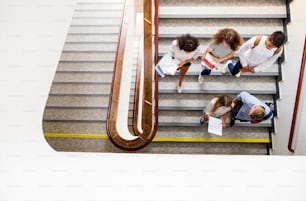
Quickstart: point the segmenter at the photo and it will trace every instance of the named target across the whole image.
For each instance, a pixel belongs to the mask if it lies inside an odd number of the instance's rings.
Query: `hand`
[[[215,62],[220,63],[220,59],[213,56],[212,57],[212,58]]]
[[[184,66],[185,65],[185,61],[181,61],[178,65],[178,68],[180,68]]]
[[[224,121],[222,121],[222,127],[225,128],[226,126],[226,122]]]
[[[201,57],[202,62],[205,58],[206,56],[206,53],[204,53]]]
[[[251,122],[250,120],[251,124],[256,124],[262,121],[258,120],[251,120]]]
[[[254,68],[256,67],[250,67],[249,69],[251,73],[255,73],[255,69]]]
[[[236,105],[238,101],[235,97],[232,101],[231,106],[231,108],[234,108]]]

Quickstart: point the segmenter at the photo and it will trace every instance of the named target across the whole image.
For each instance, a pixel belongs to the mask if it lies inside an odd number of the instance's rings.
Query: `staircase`
[[[102,151],[116,149],[107,138],[106,133],[106,119],[108,110],[109,96],[113,71],[122,11],[124,0],[97,0],[93,1],[87,0],[81,0],[77,3],[69,30],[49,95],[43,117],[43,132],[48,143],[57,151]]]
[[[145,149],[149,152],[172,153],[228,154],[269,154],[272,144],[272,134],[274,130],[274,121],[267,121],[254,125],[237,121],[234,128],[224,128],[222,136],[212,135],[207,132],[207,125],[200,125],[199,120],[203,109],[214,96],[224,94],[235,96],[242,91],[247,91],[264,101],[274,103],[276,116],[277,114],[276,100],[279,96],[278,81],[281,77],[281,67],[277,62],[267,71],[255,74],[243,74],[239,79],[228,74],[221,76],[221,72],[213,71],[210,76],[206,77],[203,85],[198,84],[197,78],[201,69],[199,60],[192,64],[183,82],[183,90],[182,94],[177,94],[177,75],[159,79],[159,128],[153,143]],[[278,29],[286,32],[285,24],[287,16],[286,1],[282,0],[271,1],[233,0],[229,1],[219,0],[209,0],[205,1],[197,0],[186,1],[182,0],[159,0],[159,56],[164,55],[167,51],[171,41],[181,34],[189,33],[199,38],[203,54],[212,35],[222,28],[233,28],[239,32],[245,40],[257,34],[270,34]]]
[[[57,151],[117,152],[123,152],[110,142],[106,134],[106,123],[111,83],[123,4],[123,0],[79,0],[73,17],[47,102],[43,118],[43,132],[48,143]],[[198,84],[197,78],[201,69],[199,59],[191,66],[183,82],[183,92],[179,95],[176,90],[177,84],[177,75],[159,79],[159,125],[156,136],[150,145],[136,152],[141,153],[172,153],[195,154],[270,154],[274,129],[274,121],[267,121],[255,125],[237,122],[233,128],[224,128],[222,137],[207,133],[207,125],[200,125],[199,120],[203,109],[214,96],[224,94],[235,96],[242,91],[247,91],[264,101],[274,103],[274,112],[277,116],[277,108],[276,101],[279,96],[278,83],[281,78],[281,60],[267,71],[255,74],[243,74],[239,79],[228,74],[224,75],[217,71],[213,71],[210,76],[205,78],[204,84]],[[190,33],[200,39],[202,53],[205,49],[211,37],[217,30],[227,27],[236,29],[246,40],[257,34],[269,34],[276,30],[282,30],[286,33],[286,24],[288,12],[286,0],[274,0],[273,2],[262,0],[253,1],[249,0],[189,0],[159,0],[159,57],[166,53],[172,40],[181,34]],[[130,98],[129,112],[131,117],[133,109],[133,98]],[[130,88],[132,97],[134,88]],[[133,121],[129,118],[129,125]]]

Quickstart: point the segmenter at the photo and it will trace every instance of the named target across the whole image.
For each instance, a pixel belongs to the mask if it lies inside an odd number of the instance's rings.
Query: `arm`
[[[187,63],[192,62],[198,58],[200,51],[200,46],[198,46],[192,53],[192,57],[180,62],[178,65],[179,67],[180,68]]]
[[[201,60],[205,60],[204,59],[206,55],[206,54],[211,52],[210,48],[206,48],[205,52],[202,54],[201,59]]]
[[[226,121],[228,117],[229,112],[227,112],[223,115],[222,120],[222,125],[224,129],[226,126]]]
[[[230,59],[234,56],[235,52],[236,51],[232,51],[232,52],[225,56],[226,57],[219,58],[213,57],[213,58],[216,62],[221,63],[222,62]]]
[[[177,41],[175,40],[173,41],[172,42],[170,46],[169,45],[168,53],[170,56],[171,57],[175,57],[175,49],[177,45]]]
[[[238,51],[239,58],[242,66],[244,67],[248,67],[247,59],[246,56],[246,52],[251,49],[253,48],[255,41],[257,36],[255,36],[253,37],[243,44]]]
[[[251,122],[250,120],[251,124],[256,124],[262,121],[260,120],[251,120]]]
[[[193,57],[186,60],[182,61],[178,64],[179,69],[180,68],[183,67],[185,64],[190,62],[194,61],[194,58]]]

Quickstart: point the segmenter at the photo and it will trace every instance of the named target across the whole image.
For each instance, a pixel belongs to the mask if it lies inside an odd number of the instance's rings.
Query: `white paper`
[[[164,74],[173,75],[174,75],[178,67],[178,65],[179,61],[175,59],[173,59],[169,56],[171,55],[165,54],[162,58],[158,63],[157,65],[158,65],[163,72]]]
[[[217,118],[212,117],[210,116],[208,124],[208,131],[209,133],[217,135],[222,136],[222,120]]]

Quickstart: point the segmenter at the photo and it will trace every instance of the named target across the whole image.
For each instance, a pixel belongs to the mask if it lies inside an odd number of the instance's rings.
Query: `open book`
[[[215,68],[219,63],[213,60],[213,56],[209,53],[207,53],[204,58],[203,56],[201,57],[202,63],[202,64],[210,68],[211,69]]]
[[[178,67],[179,61],[176,59],[172,59],[169,54],[165,54],[162,58],[157,64],[155,67],[156,72],[162,77],[165,77],[165,75],[174,75]]]

